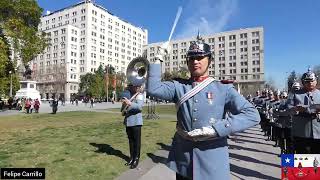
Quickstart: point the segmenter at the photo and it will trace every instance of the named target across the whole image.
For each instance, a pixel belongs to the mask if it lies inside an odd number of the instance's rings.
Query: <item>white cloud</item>
[[[201,35],[205,35],[219,32],[223,31],[228,22],[237,9],[237,4],[238,4],[237,0],[190,0],[186,6],[183,11],[181,21],[180,23],[181,27],[179,31],[174,38],[177,39],[186,38],[196,36],[199,29]]]

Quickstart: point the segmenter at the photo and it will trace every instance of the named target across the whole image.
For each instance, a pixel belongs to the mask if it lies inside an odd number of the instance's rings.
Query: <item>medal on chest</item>
[[[214,103],[212,102],[213,100],[213,93],[212,92],[208,92],[206,93],[208,102],[210,104]]]

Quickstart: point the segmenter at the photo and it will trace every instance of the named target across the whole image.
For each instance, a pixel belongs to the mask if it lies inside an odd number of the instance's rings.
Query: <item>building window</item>
[[[214,38],[209,38],[208,41],[210,43],[214,43]]]
[[[259,31],[255,31],[257,32],[252,32],[252,37],[259,37]]]
[[[225,41],[225,37],[223,36],[218,38],[219,40],[219,42],[221,42]]]
[[[230,35],[229,38],[229,40],[235,40],[236,38],[236,36],[234,35]]]
[[[243,39],[243,38],[247,38],[247,33],[242,33],[241,35],[240,33],[240,38]]]

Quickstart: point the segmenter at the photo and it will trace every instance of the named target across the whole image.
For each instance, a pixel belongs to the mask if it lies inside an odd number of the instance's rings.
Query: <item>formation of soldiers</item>
[[[255,105],[259,112],[261,119],[260,125],[262,130],[267,138],[267,141],[271,140],[275,142],[274,146],[281,148],[281,154],[307,154],[311,153],[318,154],[320,153],[320,118],[319,114],[320,110],[320,91],[316,89],[317,79],[316,75],[309,69],[302,77],[301,80],[302,86],[297,81],[293,85],[290,92],[286,92],[274,91],[266,89],[261,92],[257,90],[255,98],[248,97],[249,101]]]

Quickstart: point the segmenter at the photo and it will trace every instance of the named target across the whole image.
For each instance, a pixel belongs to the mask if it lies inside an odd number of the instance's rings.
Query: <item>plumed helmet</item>
[[[270,89],[267,93],[269,96],[274,95],[273,91],[271,90]]]
[[[297,90],[298,90],[302,87],[301,86],[299,82],[294,82],[292,86],[292,89]]]
[[[311,68],[308,68],[308,71],[302,75],[301,80],[303,82],[309,81],[313,81],[317,80],[317,78],[316,74],[311,71]]]
[[[193,42],[191,42],[191,43],[187,53],[187,57],[198,57],[209,56],[211,59],[211,55],[210,46],[208,44],[204,43],[203,39],[201,38],[199,34],[198,33],[197,40]]]
[[[280,95],[282,97],[287,97],[288,95],[286,91],[282,91]]]

